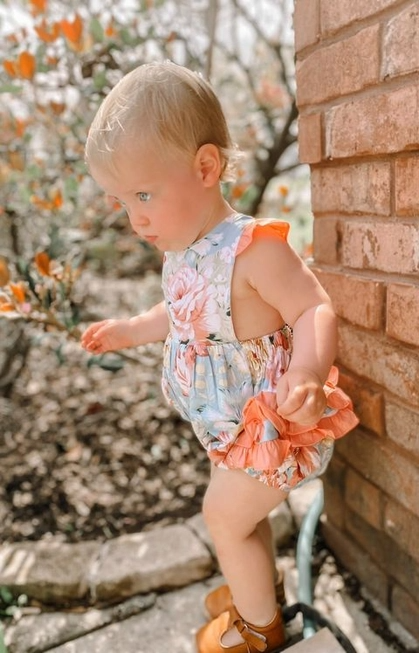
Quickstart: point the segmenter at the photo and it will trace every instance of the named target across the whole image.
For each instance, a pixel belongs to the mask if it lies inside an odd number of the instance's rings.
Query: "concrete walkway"
[[[56,540],[0,546],[0,586],[8,586],[17,594],[26,594],[45,607],[21,612],[20,618],[6,627],[5,638],[9,653],[43,653],[47,651],[58,653],[167,653],[169,645],[171,653],[195,653],[194,634],[205,621],[203,602],[205,594],[223,581],[218,572],[212,547],[201,516],[197,515],[183,524],[170,526],[138,534],[123,536],[105,543],[87,542],[71,545],[61,543]],[[364,602],[355,603],[346,592],[343,579],[337,570],[333,559],[330,555],[323,565],[316,583],[314,605],[327,618],[336,624],[346,634],[358,653],[393,653],[397,651],[419,651],[418,643],[386,615],[388,630],[399,639],[399,648],[394,648],[371,631],[368,625],[368,615],[362,610]],[[278,551],[284,552],[278,559],[278,563],[285,571],[287,602],[292,605],[297,599],[298,576],[293,548],[288,548],[321,481],[315,481],[292,493],[288,501],[270,516]],[[301,638],[302,624],[297,617],[287,630],[291,642]]]

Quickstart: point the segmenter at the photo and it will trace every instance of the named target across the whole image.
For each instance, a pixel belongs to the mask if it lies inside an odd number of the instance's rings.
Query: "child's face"
[[[116,197],[126,209],[133,230],[144,240],[155,246],[162,251],[181,251],[200,238],[212,228],[212,209],[208,194],[208,190],[203,182],[201,173],[196,163],[172,152],[164,159],[148,148],[139,154],[127,148],[118,158],[117,171],[110,171],[97,165],[91,166],[92,176],[108,195]]]

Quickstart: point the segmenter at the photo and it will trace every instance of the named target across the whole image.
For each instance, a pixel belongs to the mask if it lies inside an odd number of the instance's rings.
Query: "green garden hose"
[[[312,563],[312,551],[313,541],[318,522],[324,507],[324,499],[323,488],[321,487],[312,502],[303,520],[297,542],[296,560],[299,577],[298,584],[298,602],[304,604],[311,606],[313,602],[312,575],[311,567]],[[308,616],[303,616],[303,637],[306,639],[314,635],[316,631],[314,622]]]

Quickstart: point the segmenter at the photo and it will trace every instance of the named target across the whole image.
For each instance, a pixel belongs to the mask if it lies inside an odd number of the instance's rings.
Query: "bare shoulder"
[[[305,267],[304,263],[298,255],[289,244],[285,240],[262,234],[252,241],[249,245],[237,258],[237,266],[243,276],[243,280],[254,287],[268,277],[271,281],[273,276],[282,275],[286,272],[290,272],[290,267],[300,269]]]
[[[300,314],[309,307],[327,301],[329,298],[313,273],[290,245],[283,239],[260,235],[238,256],[236,261],[237,283],[237,288],[247,293],[254,292],[266,303],[277,310],[289,324],[293,324]]]

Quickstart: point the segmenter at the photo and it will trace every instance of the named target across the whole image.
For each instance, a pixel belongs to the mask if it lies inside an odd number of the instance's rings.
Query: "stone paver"
[[[156,602],[156,594],[149,594],[141,596],[134,597],[118,605],[102,610],[92,608],[85,612],[65,612],[43,613],[31,616],[27,616],[18,621],[14,626],[8,629],[6,636],[6,642],[8,646],[8,653],[37,653],[50,650],[52,648],[94,632],[111,624],[120,622],[151,608]]]
[[[53,540],[49,541],[31,542],[0,546],[0,586],[8,586],[15,594],[26,594],[42,603],[60,605],[85,598],[88,594],[88,581],[90,568],[99,553],[100,545],[93,542],[86,542],[78,544],[66,544]]]
[[[205,616],[203,610],[203,597],[210,588],[215,587],[219,579],[213,579],[207,583],[197,583],[177,591],[161,595],[152,609],[128,620],[111,625],[104,629],[58,647],[51,649],[51,653],[102,653],[107,650],[117,653],[169,653],[196,653],[194,642],[196,629],[205,622]]]
[[[288,648],[289,653],[344,653],[344,650],[336,640],[328,629],[323,629],[311,637]]]
[[[153,590],[181,587],[211,575],[214,570],[213,560],[208,550],[201,540],[185,525],[173,525],[160,530],[123,536],[109,541],[103,548],[95,569],[90,578],[91,591],[96,601],[115,600],[115,595],[122,598]]]

